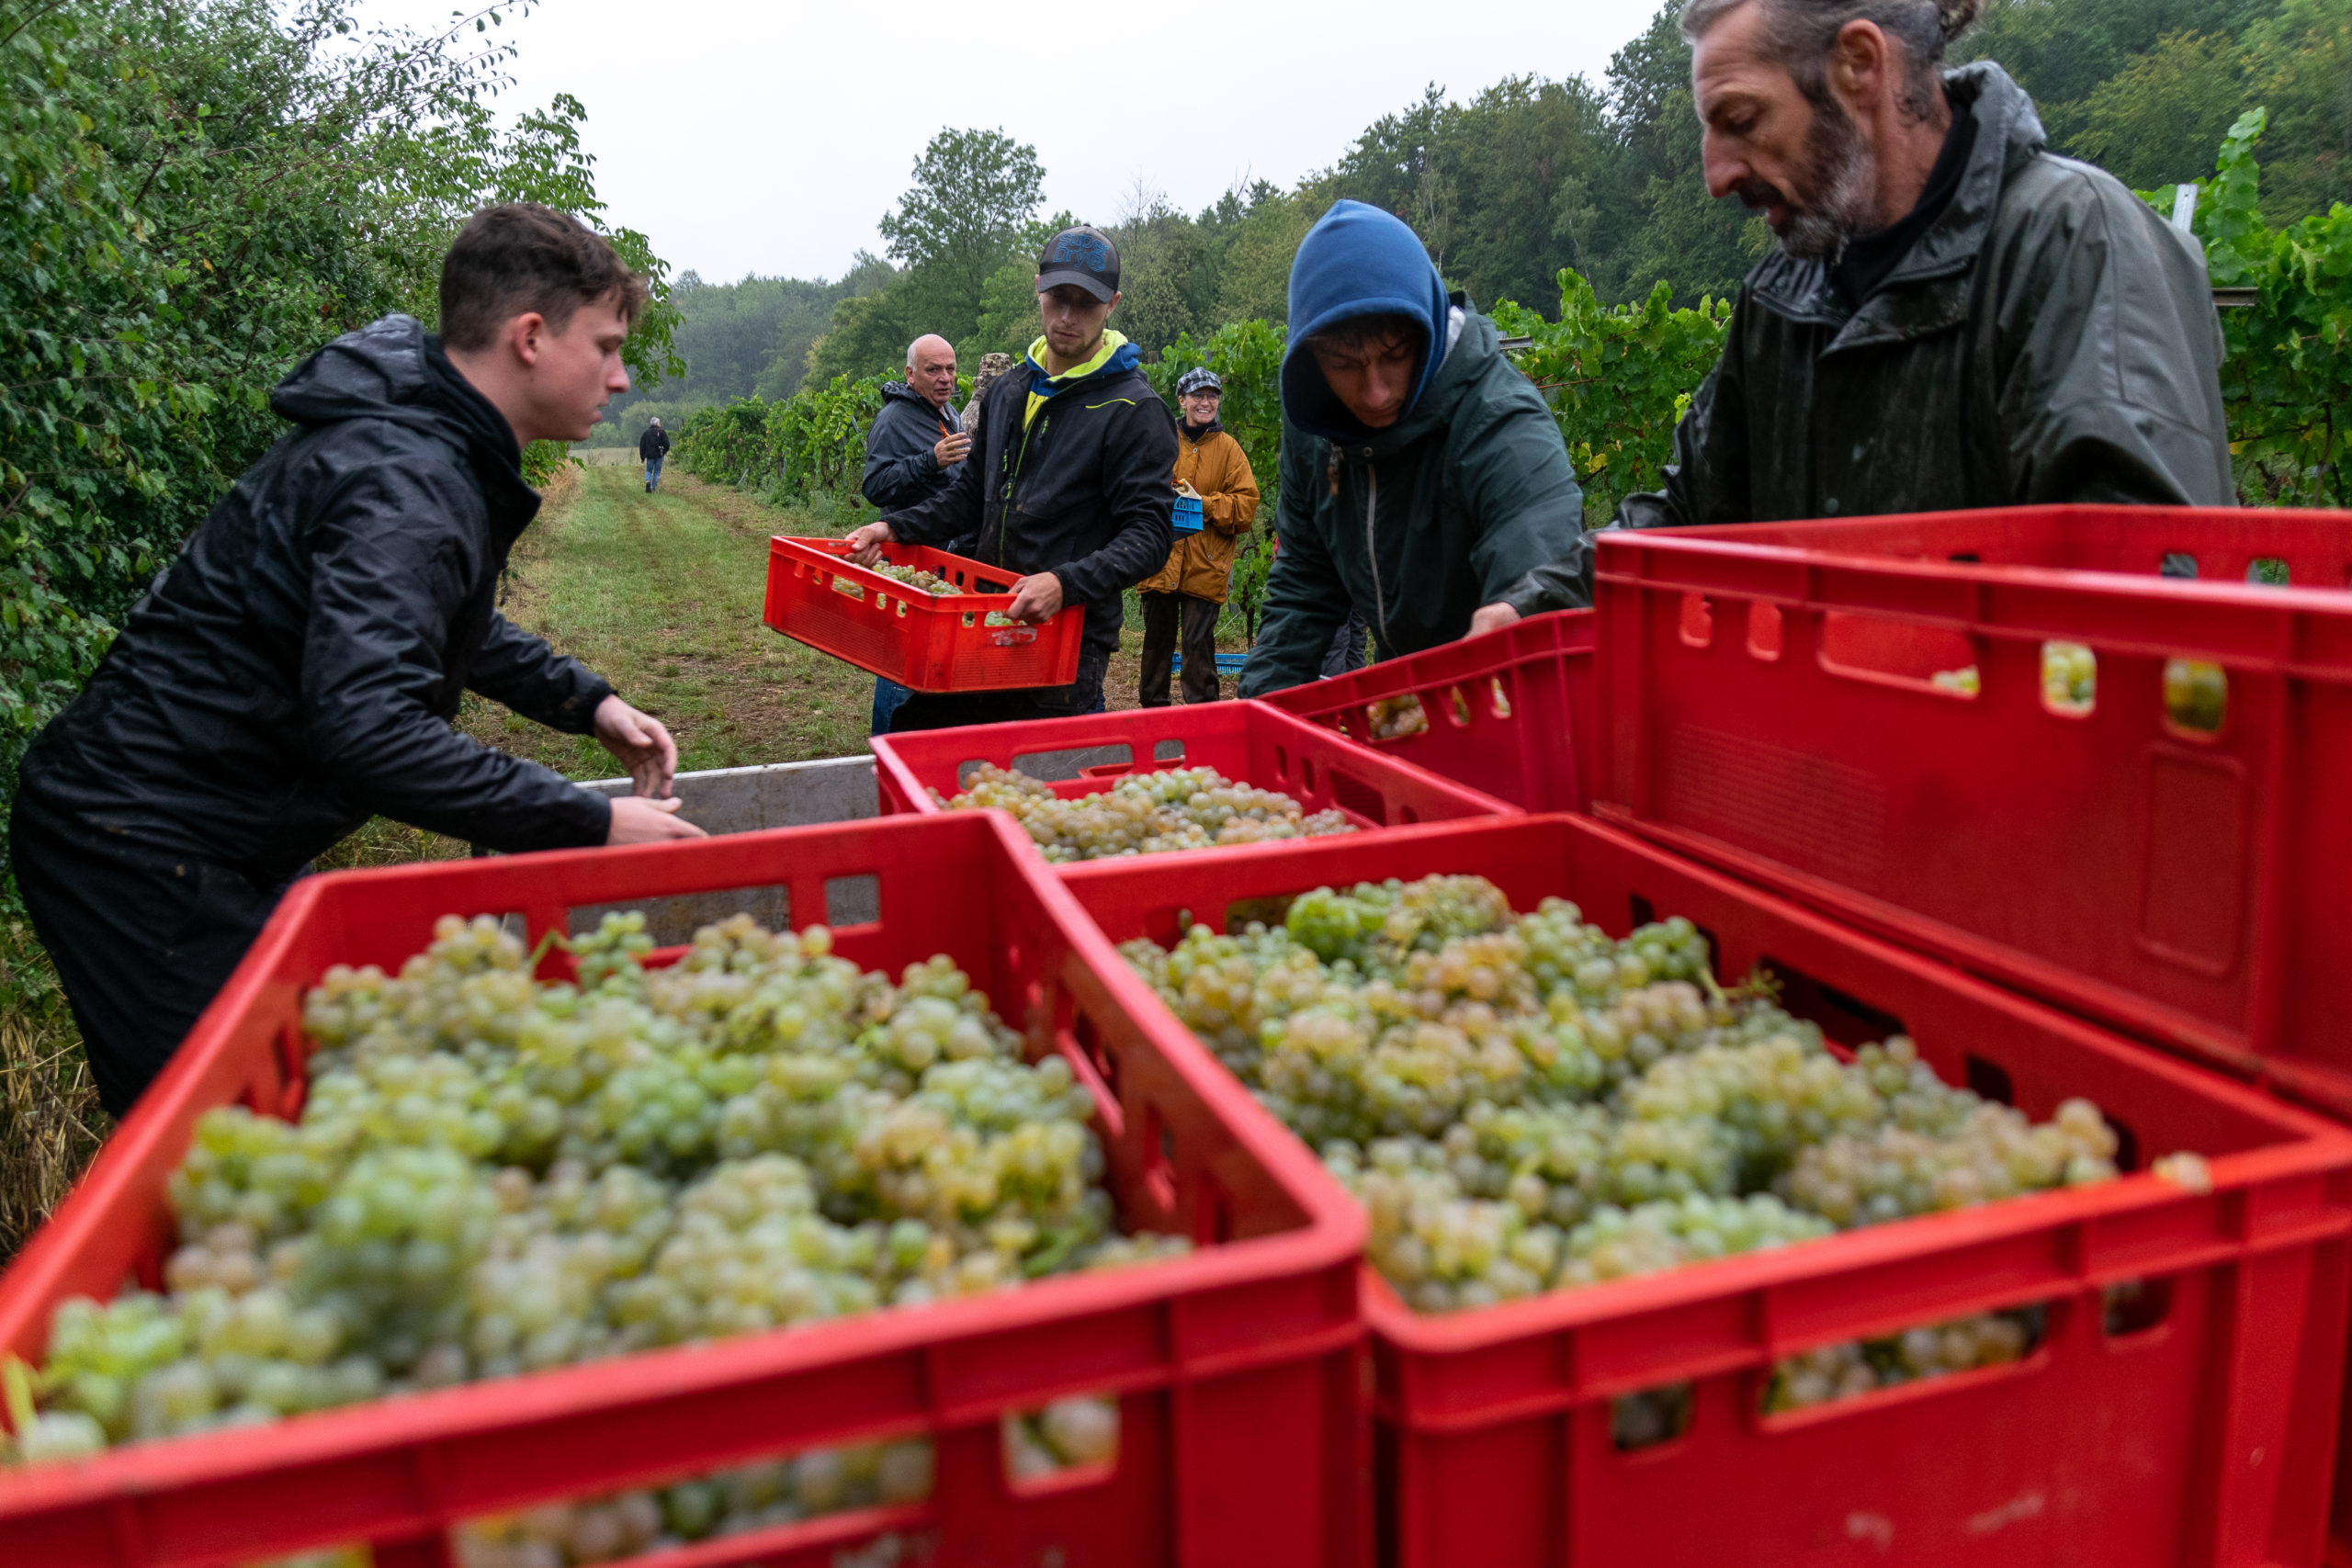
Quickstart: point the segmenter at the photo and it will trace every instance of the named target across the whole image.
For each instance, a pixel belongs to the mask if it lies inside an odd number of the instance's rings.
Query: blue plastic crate
[[[1248,654],[1246,650],[1241,652],[1219,652],[1215,656],[1219,677],[1238,675],[1242,671]],[[1181,651],[1171,658],[1171,669],[1181,674],[1182,657]]]
[[[1204,525],[1202,502],[1197,499],[1179,495],[1175,500],[1171,522],[1174,532],[1180,536],[1200,533]]]

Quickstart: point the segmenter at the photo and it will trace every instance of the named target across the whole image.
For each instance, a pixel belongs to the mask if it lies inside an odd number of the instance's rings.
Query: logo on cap
[[[1109,265],[1109,246],[1101,237],[1073,231],[1058,236],[1049,249],[1046,259],[1051,263],[1071,264],[1094,271],[1102,271]]]

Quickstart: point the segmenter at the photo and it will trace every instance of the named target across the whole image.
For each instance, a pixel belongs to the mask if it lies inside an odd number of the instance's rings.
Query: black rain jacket
[[[638,446],[640,460],[649,463],[658,458],[664,457],[672,446],[666,430],[650,423],[641,434]]]
[[[1085,606],[1084,643],[1106,652],[1116,648],[1122,622],[1122,592],[1157,573],[1172,549],[1172,474],[1178,448],[1174,420],[1137,367],[1140,358],[1118,333],[1105,333],[1107,352],[1098,367],[1048,379],[1034,359],[1003,376],[982,403],[972,451],[946,489],[914,506],[886,514],[896,537],[907,543],[935,546],[978,532],[969,555],[1017,575],[1050,570],[1061,581],[1066,603]],[[1045,399],[1032,416],[1029,405],[1041,393]]]
[[[869,431],[860,491],[869,502],[886,511],[911,506],[948,487],[961,464],[940,467],[933,450],[943,436],[961,433],[960,418],[954,407],[937,408],[903,383],[890,382],[882,387],[883,404]]]
[[[2235,499],[2218,375],[2222,342],[2201,254],[2111,175],[2051,153],[2030,98],[1996,64],[1982,61],[1946,73],[1947,93],[1972,107],[1979,130],[1957,192],[1943,213],[1857,310],[1842,302],[1823,263],[1771,254],[1743,283],[1720,362],[1702,383],[1679,425],[1662,491],[1627,497],[1612,527],[1680,526],[2077,502],[2229,506]],[[1588,535],[1570,555],[1530,574],[1532,608],[1589,604],[1592,543]]]
[[[275,389],[272,407],[300,425],[243,475],[138,604],[85,690],[34,739],[23,764],[20,800],[68,832],[103,831],[162,852],[228,865],[264,888],[280,884],[375,813],[508,852],[601,844],[609,833],[609,803],[541,766],[483,746],[450,727],[468,689],[564,732],[588,734],[608,683],[504,620],[493,604],[507,552],[538,509],[505,419],[459,375],[415,319],[394,314],[329,344]]]

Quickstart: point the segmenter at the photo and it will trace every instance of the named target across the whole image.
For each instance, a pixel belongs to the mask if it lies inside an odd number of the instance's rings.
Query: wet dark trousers
[[[1138,697],[1141,707],[1168,706],[1170,699],[1171,666],[1182,638],[1183,701],[1188,705],[1218,701],[1220,693],[1216,663],[1216,626],[1222,607],[1215,602],[1179,592],[1145,592],[1140,595],[1145,617]]]

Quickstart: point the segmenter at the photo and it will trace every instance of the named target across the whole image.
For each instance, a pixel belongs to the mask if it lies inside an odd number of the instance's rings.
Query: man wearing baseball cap
[[[893,732],[1100,712],[1109,656],[1118,644],[1122,594],[1164,565],[1171,547],[1172,472],[1179,450],[1173,422],[1139,368],[1139,351],[1104,323],[1119,295],[1119,256],[1111,238],[1088,225],[1054,235],[1039,256],[1036,280],[1043,333],[982,405],[970,455],[947,489],[855,530],[847,538],[855,560],[871,565],[890,542],[933,546],[977,533],[972,555],[1013,575],[1012,618],[1036,624],[1071,606],[1086,615],[1076,681],[1068,686],[978,693],[916,694],[892,716]]]
[[[1181,536],[1163,568],[1140,587],[1145,624],[1138,702],[1145,708],[1170,705],[1172,661],[1182,639],[1183,698],[1187,705],[1216,701],[1220,694],[1216,661],[1216,625],[1226,599],[1238,541],[1253,525],[1261,492],[1240,445],[1217,422],[1223,389],[1218,377],[1205,367],[1196,367],[1179,378],[1177,395],[1182,413],[1173,484],[1189,507],[1197,503],[1194,529]]]

